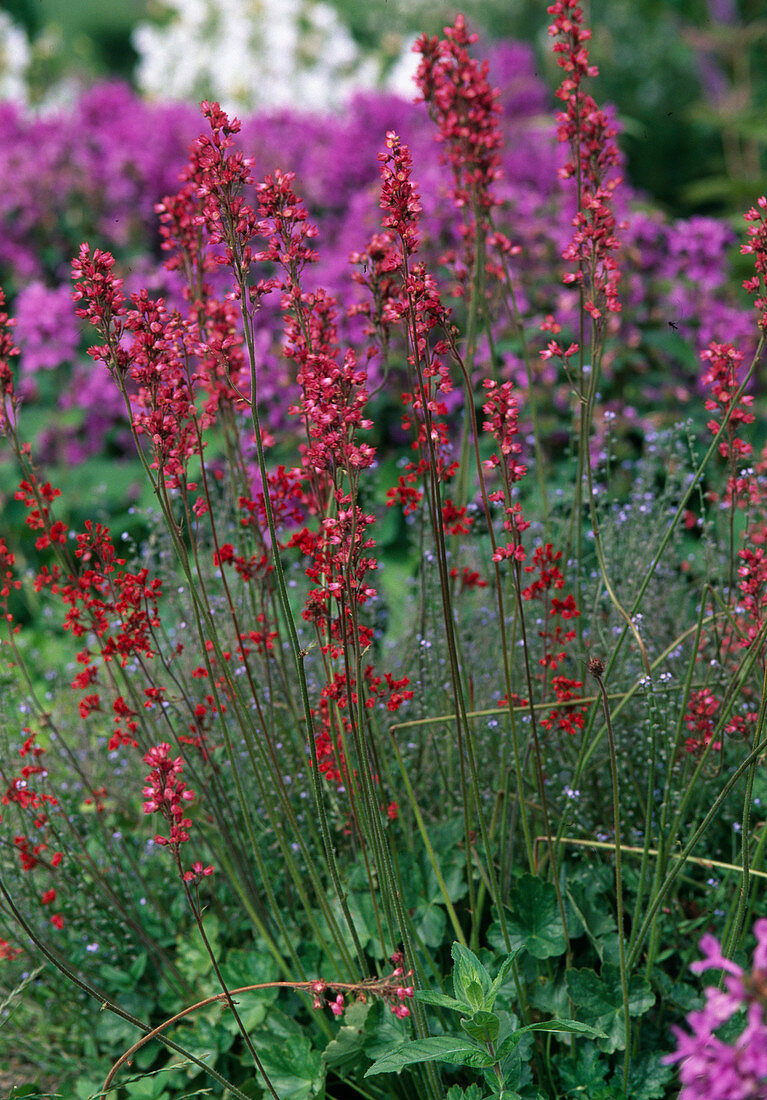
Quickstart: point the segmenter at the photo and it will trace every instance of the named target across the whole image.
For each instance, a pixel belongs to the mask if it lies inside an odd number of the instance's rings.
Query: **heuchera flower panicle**
[[[739,375],[744,356],[730,344],[720,344],[713,342],[700,354],[701,361],[708,364],[701,377],[701,383],[710,389],[711,396],[706,399],[704,408],[717,414],[706,424],[713,435],[719,431],[724,417],[728,417],[725,432],[719,443],[719,453],[729,463],[730,471],[724,503],[729,506],[747,507],[749,503],[758,503],[760,495],[754,479],[740,474],[745,461],[750,457],[753,449],[751,443],[739,434],[738,426],[753,423],[755,418],[750,408],[754,400],[753,395],[741,394],[736,405],[732,405],[740,383]]]
[[[19,349],[15,346],[12,336],[12,329],[15,324],[15,319],[10,317],[4,309],[6,299],[4,291],[0,287],[0,436],[15,426],[15,418],[18,401],[15,391],[13,373],[10,363],[11,358],[19,355]]]
[[[464,16],[459,14],[453,26],[444,28],[444,39],[421,35],[413,49],[422,56],[415,79],[423,100],[427,103],[430,116],[437,126],[436,140],[445,146],[440,159],[451,167],[455,183],[449,194],[463,217],[458,232],[463,241],[462,263],[458,263],[454,251],[450,249],[441,259],[453,267],[457,281],[453,292],[459,297],[473,295],[477,261],[484,261],[487,297],[491,297],[491,289],[504,279],[504,267],[496,257],[517,254],[522,250],[492,223],[492,210],[501,204],[495,186],[503,175],[501,153],[505,142],[500,125],[500,92],[488,82],[489,63],[472,58],[467,48],[477,41],[478,36],[468,32]],[[488,258],[488,249],[495,251],[495,259]]]
[[[760,196],[755,207],[751,208],[744,216],[745,220],[751,223],[748,229],[748,242],[741,246],[741,253],[754,256],[755,275],[742,284],[748,293],[754,295],[754,306],[760,313],[758,323],[761,330],[767,334],[767,196]]]
[[[498,123],[500,108],[498,101],[499,94],[488,82],[489,63],[477,61],[469,55],[467,48],[478,40],[478,34],[469,34],[464,16],[459,14],[453,26],[444,28],[444,39],[423,35],[417,41],[413,50],[422,56],[415,80],[438,128],[436,139],[445,145],[444,159],[453,169],[455,184],[451,194],[458,207],[473,206],[477,216],[486,219],[487,213],[498,202],[491,185],[502,176],[500,150],[503,140]]]
[[[565,276],[565,282],[582,286],[585,297],[584,307],[596,323],[603,318],[604,311],[615,313],[622,309],[616,290],[621,275],[615,255],[620,243],[615,235],[616,221],[613,209],[613,193],[622,178],[610,172],[619,164],[619,151],[613,140],[617,132],[606,114],[582,88],[583,80],[597,75],[598,69],[589,63],[587,44],[592,32],[582,26],[583,13],[578,0],[559,0],[547,9],[553,20],[548,33],[558,39],[553,48],[560,66],[566,75],[556,94],[566,105],[566,110],[558,115],[560,141],[570,143],[571,158],[561,171],[563,178],[575,178],[578,188],[578,211],[572,221],[576,231],[562,258],[577,263],[577,270]]]
[[[179,850],[181,845],[189,840],[189,830],[192,820],[185,816],[186,806],[195,800],[196,796],[181,777],[184,765],[182,757],[170,758],[170,744],[164,742],[153,747],[144,755],[143,760],[151,769],[142,792],[145,797],[143,808],[145,814],[159,813],[169,826],[168,836],[158,834],[153,839],[158,846],[168,846],[180,870],[181,868]],[[190,870],[181,873],[185,883],[196,883],[213,873],[213,867],[204,867],[199,861],[195,861]]]

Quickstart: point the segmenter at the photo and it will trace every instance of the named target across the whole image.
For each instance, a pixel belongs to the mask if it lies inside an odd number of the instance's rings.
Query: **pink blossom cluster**
[[[162,743],[151,748],[144,756],[144,762],[152,768],[146,779],[146,786],[141,790],[146,799],[143,805],[145,814],[158,813],[163,816],[170,827],[169,836],[155,835],[154,842],[161,846],[169,846],[179,864],[179,846],[189,840],[190,819],[185,816],[185,806],[194,801],[196,795],[180,777],[184,765],[181,756],[171,760],[169,743]],[[203,878],[213,874],[213,866],[205,866],[196,860],[188,871],[182,873],[184,882],[197,884]]]
[[[310,989],[313,994],[313,1007],[318,1010],[328,1005],[334,1016],[341,1016],[345,1010],[345,995],[353,992],[357,1000],[365,1002],[368,996],[374,996],[379,998],[390,1006],[392,1013],[400,1019],[404,1019],[410,1016],[408,1001],[414,997],[414,986],[405,983],[414,974],[412,970],[405,972],[403,966],[403,956],[401,952],[396,952],[390,957],[396,968],[385,978],[375,978],[351,986],[341,983],[328,983],[321,979],[315,981],[310,984]]]
[[[748,230],[748,242],[741,247],[741,253],[754,256],[755,275],[743,284],[748,293],[754,295],[754,307],[760,311],[759,326],[763,331],[767,331],[767,196],[760,196],[755,207],[751,208],[744,217],[750,224]]]
[[[469,33],[463,15],[458,15],[453,27],[446,27],[443,38],[421,36],[414,48],[421,56],[416,81],[438,127],[437,139],[447,147],[443,158],[451,165],[455,181],[452,197],[459,207],[475,204],[483,213],[498,204],[491,185],[501,176],[501,159],[499,151],[504,144],[497,118],[500,113],[499,94],[488,81],[489,63],[472,57],[466,48],[477,41],[478,35]]]
[[[689,967],[696,974],[712,969],[725,971],[724,990],[712,985],[706,988],[704,1007],[687,1015],[688,1031],[678,1027],[673,1028],[677,1041],[677,1050],[662,1059],[667,1064],[679,1063],[679,1073],[683,1087],[678,1100],[763,1100],[767,1092],[767,918],[756,920],[754,932],[757,942],[753,957],[752,970],[748,973],[723,955],[720,943],[713,935],[707,934],[699,941],[704,957]],[[744,1027],[734,1042],[725,1042],[717,1036],[717,1030],[736,1016],[744,1017]]]
[[[621,160],[614,139],[618,131],[606,114],[581,87],[583,81],[598,74],[597,67],[589,63],[588,44],[592,32],[582,26],[583,14],[579,0],[559,0],[547,9],[553,20],[548,33],[557,40],[553,48],[566,75],[556,94],[566,104],[566,110],[558,115],[560,141],[570,144],[571,158],[560,172],[564,178],[575,178],[578,189],[578,210],[573,220],[575,232],[562,257],[577,264],[577,270],[565,276],[565,281],[582,287],[586,298],[584,307],[596,323],[605,310],[616,314],[622,308],[616,291],[620,273],[615,254],[619,248],[613,194],[622,178],[613,171]]]

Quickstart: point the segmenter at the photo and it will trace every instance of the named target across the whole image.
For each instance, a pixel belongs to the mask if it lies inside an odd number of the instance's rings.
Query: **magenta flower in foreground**
[[[683,1087],[678,1100],[764,1100],[767,1094],[767,951],[767,919],[756,920],[754,931],[757,940],[751,973],[746,972],[731,960],[723,956],[719,942],[711,935],[705,935],[699,943],[705,958],[691,965],[692,972],[699,973],[709,969],[720,969],[727,974],[724,991],[712,986],[705,989],[706,1000],[703,1008],[688,1015],[689,1032],[674,1027],[678,1050],[662,1059],[666,1063],[680,1062],[679,1074]],[[742,1011],[745,1026],[733,1043],[726,1043],[714,1034],[721,1026]]]

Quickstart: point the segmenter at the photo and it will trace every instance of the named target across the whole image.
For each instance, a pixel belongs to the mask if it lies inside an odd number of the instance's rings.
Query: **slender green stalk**
[[[533,429],[537,481],[542,505],[542,521],[545,527],[549,515],[545,456],[542,441],[537,395],[535,391],[535,378],[530,350],[520,312],[513,280],[510,273],[505,252],[500,251],[500,259],[507,293],[502,299],[512,324],[520,340],[527,381],[527,412],[529,413]],[[494,228],[490,211],[490,224]]]
[[[744,919],[749,899],[750,877],[750,816],[757,763],[756,758],[749,769],[744,793],[741,826],[741,861],[742,871],[736,913],[727,937],[724,952],[728,957],[732,957],[739,944],[744,925]],[[762,686],[762,694],[759,713],[753,740],[755,745],[763,732],[767,713],[767,666],[766,664]]]
[[[648,907],[641,925],[634,939],[633,947],[630,947],[627,962],[629,973],[633,969],[654,917],[674,882],[684,867],[688,857],[712,823],[732,789],[758,758],[767,748],[767,738],[763,738],[754,747],[747,757],[732,774],[722,788],[702,821],[680,853],[674,867],[666,876]]]
[[[189,886],[184,877],[177,846],[173,854],[189,905],[205,949],[209,957],[218,981],[224,995],[228,1007],[232,1014],[241,1035],[252,1057],[257,1070],[262,1077],[268,1091],[275,1100],[281,1100],[268,1076],[239,1013],[230,991],[223,977],[214,951],[206,934],[200,911],[198,895],[193,898]]]
[[[391,744],[400,770],[400,774],[406,789],[410,805],[416,820],[417,827],[425,848],[443,898],[450,921],[457,939],[462,945],[467,946],[465,936],[449,894],[440,866],[432,845],[405,765],[400,750],[392,733]]]
[[[629,1010],[628,979],[625,952],[625,939],[623,899],[619,785],[618,778],[617,755],[608,699],[603,680],[604,664],[598,657],[592,657],[589,662],[589,671],[595,679],[600,690],[607,729],[612,785],[614,836],[616,899],[619,955],[625,1034],[625,1047],[623,1073],[623,1088],[625,1093],[627,1088],[631,1054],[630,1032],[631,1028]]]

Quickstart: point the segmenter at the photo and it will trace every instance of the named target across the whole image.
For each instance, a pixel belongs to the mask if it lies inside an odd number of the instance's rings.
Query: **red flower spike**
[[[691,735],[685,742],[685,750],[689,753],[696,755],[701,755],[712,741],[715,724],[715,717],[720,705],[709,688],[701,688],[692,692],[688,703],[684,721]],[[711,745],[712,751],[720,751],[722,742],[718,741]]]
[[[423,99],[428,105],[430,114],[438,126],[437,139],[445,145],[443,160],[452,168],[455,181],[452,197],[458,208],[477,206],[484,214],[499,202],[492,191],[493,184],[502,176],[500,151],[503,141],[498,123],[499,108],[497,91],[492,89],[488,81],[488,63],[478,61],[470,56],[467,48],[477,40],[477,35],[468,33],[463,15],[458,15],[453,26],[444,28],[444,40],[421,35],[413,49],[422,56],[415,79]]]
[[[750,223],[747,231],[748,242],[741,246],[741,253],[754,256],[755,275],[743,283],[744,288],[750,294],[754,295],[754,306],[760,313],[758,324],[763,333],[767,333],[767,196],[761,196],[757,201],[756,206],[751,208],[744,216],[745,220]]]
[[[706,425],[713,434],[717,433],[725,416],[729,413],[725,432],[719,443],[719,453],[729,462],[730,474],[723,502],[726,506],[743,508],[759,503],[760,495],[756,479],[740,472],[753,450],[751,443],[740,437],[738,430],[739,425],[752,423],[756,417],[749,410],[754,400],[752,395],[742,394],[737,405],[733,406],[733,397],[740,384],[739,375],[744,357],[730,344],[720,344],[713,342],[701,354],[700,359],[709,365],[701,377],[702,383],[709,388],[711,396],[706,399],[705,408],[717,414]]]
[[[553,48],[565,77],[556,94],[566,104],[566,110],[558,115],[558,140],[570,144],[571,158],[561,171],[563,178],[577,178],[579,185],[579,209],[573,220],[575,233],[562,257],[577,264],[576,271],[565,276],[564,282],[584,287],[585,305],[595,324],[603,319],[604,312],[619,312],[621,307],[617,292],[620,273],[615,256],[619,243],[615,235],[616,223],[612,208],[613,192],[622,180],[611,171],[620,163],[619,151],[613,140],[617,132],[605,113],[581,87],[583,80],[598,75],[598,69],[589,63],[587,43],[592,33],[582,26],[583,14],[578,0],[559,0],[546,9],[553,18],[548,34],[557,39]]]
[[[155,842],[162,846],[169,845],[177,854],[179,845],[189,840],[188,830],[191,825],[191,820],[185,817],[185,803],[191,803],[197,797],[180,777],[184,764],[180,757],[171,760],[169,743],[161,743],[148,751],[143,758],[144,762],[152,768],[151,773],[146,778],[146,785],[141,792],[147,797],[143,805],[145,814],[158,813],[164,817],[169,826],[169,836],[155,835]]]

